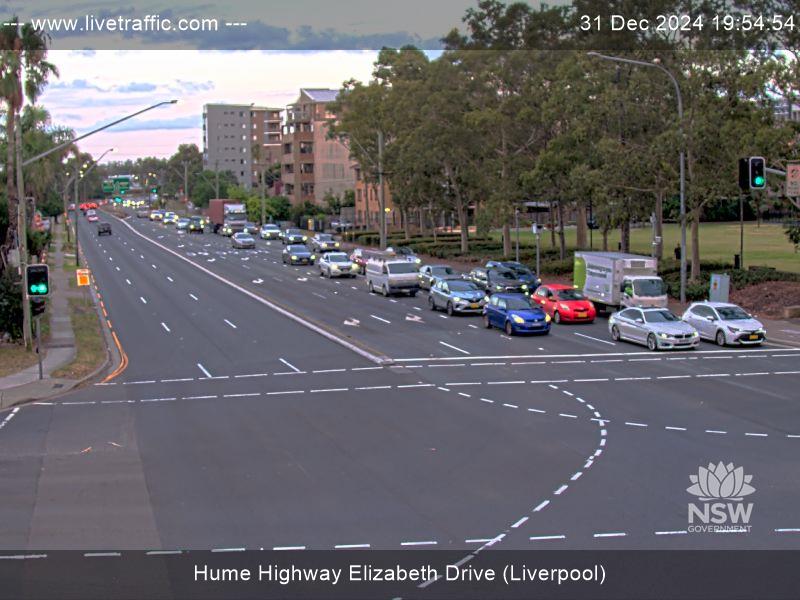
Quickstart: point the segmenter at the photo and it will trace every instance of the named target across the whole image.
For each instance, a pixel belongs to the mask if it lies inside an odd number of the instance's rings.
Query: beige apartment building
[[[327,139],[328,127],[325,121],[331,116],[327,110],[327,104],[335,100],[339,91],[330,89],[302,88],[297,100],[286,108],[286,119],[282,133],[282,164],[281,177],[283,185],[283,192],[294,205],[307,201],[322,205],[328,193],[338,196],[355,187],[355,175],[352,169],[348,148],[339,141]]]
[[[259,189],[262,172],[274,164],[281,163],[282,109],[249,105],[227,104],[206,104],[203,110],[203,137],[204,141],[203,156],[204,169],[215,171],[233,171],[240,185],[248,189]]]

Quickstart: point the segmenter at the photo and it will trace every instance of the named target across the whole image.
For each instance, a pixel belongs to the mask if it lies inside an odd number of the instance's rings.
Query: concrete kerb
[[[210,276],[255,300],[312,331],[379,365],[385,366],[393,363],[392,359],[386,356],[371,352],[355,344],[342,339],[319,324],[295,314],[276,303],[250,291],[230,281],[208,269],[183,256],[177,252],[142,234],[123,219],[109,213],[112,217],[116,218],[134,234],[143,239],[193,266]]]

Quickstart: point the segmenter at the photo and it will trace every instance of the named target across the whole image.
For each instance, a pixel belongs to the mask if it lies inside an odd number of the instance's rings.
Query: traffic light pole
[[[15,131],[17,191],[18,201],[18,219],[17,230],[20,266],[22,278],[23,292],[23,339],[26,349],[31,347],[31,314],[28,296],[27,268],[28,260],[27,235],[27,209],[24,190],[22,159],[21,125],[19,114],[15,118],[16,124]]]
[[[79,194],[79,177],[75,176],[74,186],[75,210],[73,210],[75,234],[74,236],[75,240],[75,251],[76,267],[80,268],[79,252],[80,254],[79,243],[78,226],[80,211],[79,207],[80,203]]]
[[[38,361],[38,365],[39,379],[42,380],[43,378],[43,371],[41,351],[40,347],[41,345],[41,328],[40,324],[41,320],[41,316],[37,316],[35,319],[36,323],[36,350]]]

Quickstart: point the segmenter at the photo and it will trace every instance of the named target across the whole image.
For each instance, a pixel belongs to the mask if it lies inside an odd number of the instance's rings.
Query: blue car
[[[551,318],[541,309],[531,304],[530,300],[526,295],[519,293],[498,293],[491,296],[483,311],[483,317],[484,327],[488,329],[495,327],[502,329],[509,336],[521,333],[530,333],[545,334],[549,333]]]

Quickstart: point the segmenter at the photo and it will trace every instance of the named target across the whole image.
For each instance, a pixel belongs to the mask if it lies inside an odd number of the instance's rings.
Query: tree
[[[59,76],[57,68],[47,60],[48,36],[41,31],[37,31],[30,23],[20,24],[16,16],[0,25],[0,96],[6,107],[6,194],[9,225],[4,242],[0,248],[0,258],[3,269],[7,263],[7,251],[14,245],[17,226],[17,205],[18,201],[15,185],[15,121],[26,96],[33,103],[41,93],[51,75]]]

